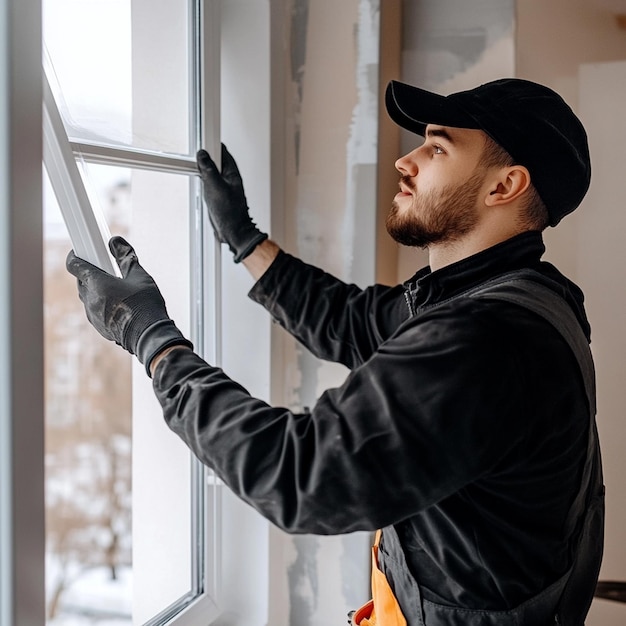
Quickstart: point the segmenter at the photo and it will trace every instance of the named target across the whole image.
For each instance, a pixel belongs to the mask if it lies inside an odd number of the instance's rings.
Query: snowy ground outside
[[[61,597],[59,610],[55,618],[47,621],[47,626],[120,626],[132,624],[132,569],[127,567],[118,569],[118,580],[111,580],[110,573],[106,568],[99,567],[85,570],[70,584]],[[54,582],[54,565],[49,558],[47,577],[50,585]]]

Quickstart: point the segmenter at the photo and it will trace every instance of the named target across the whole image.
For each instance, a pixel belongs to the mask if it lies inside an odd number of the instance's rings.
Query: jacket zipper
[[[408,289],[404,293],[405,298],[409,311],[411,317],[415,315],[415,310],[411,301],[411,300]]]

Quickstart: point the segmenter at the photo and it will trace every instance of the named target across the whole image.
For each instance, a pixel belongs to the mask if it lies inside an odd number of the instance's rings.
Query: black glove
[[[164,300],[156,284],[139,263],[134,249],[121,237],[113,237],[109,243],[109,247],[119,266],[123,278],[113,276],[75,255],[72,249],[68,255],[66,265],[68,272],[77,278],[79,296],[85,307],[88,320],[104,338],[113,341],[138,357],[150,377],[150,362],[160,352],[171,345],[183,345],[193,348],[191,342],[186,339],[168,316]]]
[[[260,242],[267,239],[268,235],[260,231],[251,219],[244,192],[242,180],[236,162],[222,143],[222,173],[219,172],[214,162],[205,150],[200,150],[197,154],[197,165],[203,184],[203,194],[211,223],[219,240],[227,244],[234,255],[234,260],[238,263],[249,255]]]

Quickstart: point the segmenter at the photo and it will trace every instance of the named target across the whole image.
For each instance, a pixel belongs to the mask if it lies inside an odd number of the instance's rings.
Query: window
[[[168,431],[142,364],[100,337],[88,324],[72,278],[65,270],[65,257],[71,246],[66,224],[73,230],[75,251],[95,263],[111,263],[102,244],[112,232],[127,238],[163,293],[171,316],[201,354],[210,346],[207,356],[216,362],[216,341],[207,341],[220,319],[203,305],[217,299],[204,297],[207,273],[219,271],[218,256],[205,226],[194,156],[200,146],[215,150],[219,78],[214,51],[219,49],[212,3],[193,0],[44,0],[42,7],[45,81],[44,269],[46,420],[46,623],[56,626],[108,622],[119,624],[191,623],[197,614],[205,624],[218,613],[216,575],[219,553],[220,489],[180,441]]]
[[[72,89],[52,37],[48,32],[48,80],[57,99],[50,108],[65,116],[53,138],[71,158],[57,162],[57,172],[42,175],[42,4],[41,0],[0,1],[0,39],[6,43],[0,55],[0,121],[9,132],[0,133],[0,499],[0,625],[46,623],[46,599],[44,575],[44,319],[42,198],[45,194],[46,261],[46,318],[60,317],[64,323],[46,327],[47,417],[50,426],[48,468],[61,477],[48,488],[49,502],[94,499],[92,513],[101,512],[106,493],[93,494],[93,486],[68,471],[70,461],[82,469],[92,458],[91,477],[123,494],[131,466],[130,519],[127,497],[121,497],[114,529],[133,529],[130,543],[118,536],[117,578],[123,582],[129,571],[123,560],[132,558],[133,594],[105,621],[125,623],[131,609],[134,623],[262,625],[271,622],[269,597],[276,578],[270,572],[269,523],[204,473],[164,425],[143,370],[118,347],[102,343],[85,322],[72,280],[62,267],[69,246],[52,181],[81,181],[65,190],[77,205],[75,218],[107,214],[111,232],[125,232],[166,296],[171,314],[211,362],[221,363],[220,343],[229,358],[224,368],[255,395],[269,400],[271,323],[266,314],[245,297],[250,278],[241,266],[233,266],[228,251],[215,246],[213,234],[201,215],[193,154],[198,144],[216,152],[219,121],[228,146],[237,157],[260,227],[270,229],[270,147],[278,135],[270,133],[270,57],[281,37],[270,37],[270,5],[266,3],[162,0],[44,1],[44,29],[51,29],[50,10],[67,16],[55,25],[71,49],[64,60],[79,64],[77,74],[85,89]],[[179,131],[169,133],[165,144],[156,132],[134,137],[132,128],[160,128],[141,106],[169,113],[163,94],[144,101],[138,71],[153,73],[172,69],[160,48],[178,44],[176,58],[189,90],[172,90],[189,108],[184,115],[190,132],[185,149]],[[57,623],[87,624],[107,603],[112,584],[101,584],[102,567],[57,601],[70,609]],[[130,79],[131,116],[111,128],[109,113],[91,118],[84,102],[74,102],[78,92],[101,105],[101,94],[88,75],[94,73],[121,94]],[[169,262],[142,239],[142,228],[152,228],[148,215],[163,222],[160,231],[181,240],[188,227],[186,243]],[[131,72],[108,71],[90,55],[90,47],[102,50],[130,46]],[[103,525],[80,532],[73,545],[101,555],[114,534]],[[87,5],[98,11],[105,5],[125,21],[125,32],[103,15],[81,25],[77,19]],[[169,483],[178,481],[175,503],[163,495],[170,486],[154,470],[151,449],[163,467],[163,455],[168,453]],[[101,399],[119,395],[130,409],[112,417],[113,424],[106,425]],[[87,434],[98,435],[103,424],[115,429],[108,446],[85,445]],[[90,584],[105,592],[81,609],[72,602]],[[159,540],[179,540],[175,563]],[[79,377],[83,377],[87,398],[71,398]],[[172,278],[171,268],[183,258],[184,279]],[[73,437],[76,445],[61,450],[62,434]],[[66,432],[81,413],[84,421],[73,433]],[[146,508],[156,504],[167,512],[164,518]],[[55,367],[50,360],[51,344],[59,351]],[[152,62],[141,67],[141,54],[151,55]],[[115,358],[116,368],[102,367],[107,360]],[[164,185],[157,202],[154,184]],[[98,369],[99,376],[91,376],[85,366]],[[62,302],[51,299],[58,287]],[[178,293],[187,293],[189,300],[178,300]],[[229,259],[220,271],[222,253]],[[54,541],[67,540],[57,531]],[[210,511],[203,521],[197,512]],[[102,29],[110,36],[98,39]],[[180,48],[182,33],[188,41]],[[67,497],[76,488],[76,499]]]

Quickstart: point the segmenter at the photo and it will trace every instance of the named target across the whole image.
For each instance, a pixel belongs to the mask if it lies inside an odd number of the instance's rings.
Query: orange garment
[[[372,548],[372,570],[371,583],[373,599],[361,607],[354,614],[352,619],[354,626],[406,626],[406,622],[399,605],[385,576],[378,566],[378,547],[381,535],[380,529],[376,534],[375,544]]]

